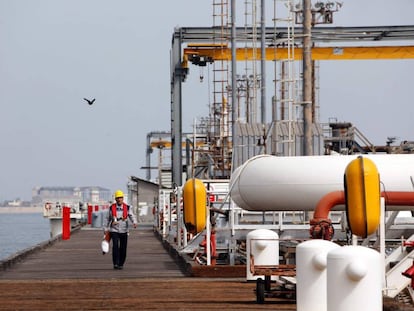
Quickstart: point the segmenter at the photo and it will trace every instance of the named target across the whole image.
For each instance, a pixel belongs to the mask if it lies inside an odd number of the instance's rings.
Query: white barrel
[[[370,248],[359,246],[345,246],[329,252],[327,258],[327,301],[328,311],[339,311],[360,310],[379,311],[383,310],[382,303],[382,281],[381,258],[380,253]]]
[[[326,291],[327,285],[327,255],[329,251],[340,247],[339,245],[330,241],[317,239],[319,240],[309,240],[298,245],[296,249],[296,278],[297,282],[296,287],[297,311],[327,311],[327,295]]]
[[[247,262],[246,269],[247,280],[255,280],[260,277],[264,279],[264,276],[254,276],[251,271],[252,260],[254,263],[254,265],[279,265],[279,237],[277,233],[271,230],[265,229],[258,229],[252,231],[247,234],[246,239]],[[276,279],[276,277],[272,275],[272,279]]]
[[[310,211],[314,209],[320,199],[331,191],[344,191],[344,174],[347,165],[359,155],[341,156],[314,156],[280,157],[268,155],[263,155],[251,159],[234,171],[230,180],[231,198],[241,208],[252,211],[292,211],[299,210]],[[364,155],[375,163],[379,171],[382,191],[412,191],[411,177],[414,177],[414,154],[385,154],[383,155]],[[390,210],[400,210],[405,208],[399,206],[386,206]],[[344,209],[344,205],[334,209]]]

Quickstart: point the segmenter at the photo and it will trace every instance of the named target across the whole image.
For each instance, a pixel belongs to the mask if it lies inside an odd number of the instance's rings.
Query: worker
[[[137,219],[130,206],[124,203],[124,195],[121,190],[117,190],[114,195],[116,202],[111,205],[109,210],[106,214],[104,225],[104,234],[110,233],[110,237],[112,241],[112,254],[113,268],[119,270],[123,269],[127,253],[127,246],[130,222],[132,222],[134,228],[137,228]]]

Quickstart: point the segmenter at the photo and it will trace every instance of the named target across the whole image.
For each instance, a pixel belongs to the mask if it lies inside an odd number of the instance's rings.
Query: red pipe
[[[212,230],[210,234],[210,254],[211,264],[212,266],[216,265],[217,254],[216,239],[216,234],[214,230]],[[205,249],[205,253],[207,249],[207,243],[206,239],[207,237],[205,236],[201,243],[199,245]]]
[[[317,204],[317,205],[314,212],[314,218],[317,219],[327,219],[330,211],[334,206],[341,204],[345,204],[345,196],[344,191],[334,191],[327,194],[321,198]]]
[[[383,192],[382,191],[381,196],[385,198],[385,202],[387,205],[406,206],[414,206],[414,192],[394,192],[390,191],[392,192]]]
[[[314,214],[314,219],[327,219],[330,211],[335,205],[345,204],[345,196],[344,191],[334,191],[327,194],[320,199],[315,209]],[[384,197],[386,205],[405,206],[414,206],[414,192],[407,192],[389,191],[387,192],[381,192],[381,197]]]
[[[314,211],[314,218],[310,221],[311,227],[310,232],[312,237],[317,238],[322,238],[330,240],[333,236],[333,228],[331,224],[331,221],[328,217],[331,210],[335,205],[345,204],[345,196],[344,191],[334,191],[327,194],[320,199]],[[387,192],[381,192],[381,197],[384,197],[386,205],[403,206],[414,206],[414,192],[405,192],[391,191]]]

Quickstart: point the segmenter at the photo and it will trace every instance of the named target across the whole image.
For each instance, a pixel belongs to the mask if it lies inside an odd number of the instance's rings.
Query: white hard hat
[[[108,253],[109,249],[109,245],[108,241],[104,240],[103,240],[101,244],[102,252],[104,254]]]

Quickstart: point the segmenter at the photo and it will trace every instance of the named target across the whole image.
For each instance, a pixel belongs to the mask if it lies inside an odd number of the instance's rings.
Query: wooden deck
[[[77,279],[81,278],[96,279],[114,278],[118,279],[131,278],[162,277],[184,277],[184,274],[155,236],[150,226],[143,226],[139,229],[131,231],[128,242],[128,248],[127,259],[123,270],[113,270],[111,253],[103,255],[100,246],[103,234],[102,230],[83,228],[71,234],[71,239],[58,241],[47,247],[29,255],[24,260],[13,265],[4,271],[0,271],[0,279]]]
[[[183,264],[183,259],[161,242],[154,233],[151,226],[142,225],[130,233],[127,261],[123,270],[113,270],[110,254],[102,255],[100,244],[103,231],[85,228],[73,233],[70,240],[57,240],[53,243],[30,253],[0,267],[0,310],[217,310],[277,310],[281,311],[296,310],[296,305],[281,297],[267,298],[263,304],[257,304],[255,291],[256,282],[246,282],[246,277],[227,277],[239,274],[240,270],[223,270],[219,267],[214,268],[193,267],[189,277],[189,263]],[[390,301],[384,305],[384,310],[412,310],[411,306],[407,307]],[[223,273],[231,272],[225,277],[221,277]],[[193,277],[204,275],[210,277]]]
[[[100,244],[103,235],[101,230],[83,228],[72,234],[70,240],[59,240],[16,261],[11,264],[0,267],[0,310],[151,310],[212,310],[216,309],[235,310],[295,310],[296,306],[283,300],[274,299],[267,301],[262,305],[257,305],[254,291],[256,284],[239,277],[221,278],[219,269],[209,269],[213,273],[210,278],[188,277],[188,268],[182,265],[176,255],[163,244],[154,233],[151,226],[142,225],[130,233],[127,260],[123,270],[113,270],[111,254],[102,255]],[[198,275],[203,274],[198,267]]]

